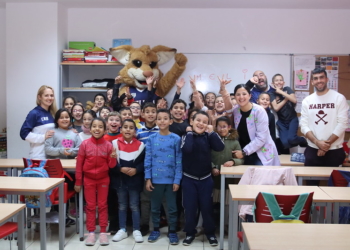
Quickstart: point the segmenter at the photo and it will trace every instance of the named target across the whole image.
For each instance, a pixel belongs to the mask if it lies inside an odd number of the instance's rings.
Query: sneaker
[[[169,241],[171,245],[178,245],[179,241],[178,236],[176,233],[169,233],[168,235]]]
[[[149,233],[149,226],[147,225],[142,225],[140,228],[141,233],[144,237],[145,236]]]
[[[101,246],[105,246],[109,245],[109,240],[106,233],[100,233],[99,237],[99,241]]]
[[[128,237],[127,232],[125,232],[125,231],[121,229],[113,236],[112,241],[117,242],[122,240]]]
[[[188,246],[190,246],[193,241],[195,237],[196,236],[186,236],[186,237],[183,241],[183,245]]]
[[[210,245],[213,246],[217,246],[218,244],[218,243],[217,239],[215,235],[209,235],[211,236],[207,236],[207,238],[209,242]]]
[[[160,231],[152,231],[148,238],[148,242],[153,242],[157,241],[160,236]]]
[[[72,219],[67,216],[66,221],[66,227],[69,227],[71,225],[75,225],[76,224],[75,220]]]
[[[95,234],[96,233],[89,233],[88,236],[85,241],[85,245],[88,246],[94,246],[96,241]]]
[[[144,240],[142,235],[140,231],[138,230],[134,230],[133,232],[133,236],[136,243],[142,243]]]

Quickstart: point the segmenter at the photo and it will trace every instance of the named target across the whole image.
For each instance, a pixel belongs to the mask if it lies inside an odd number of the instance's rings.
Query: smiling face
[[[93,116],[89,113],[85,113],[83,116],[83,126],[86,128],[90,128],[91,123],[93,119]]]
[[[95,99],[95,105],[99,108],[103,107],[105,104],[105,100],[103,96],[96,96]]]
[[[136,103],[132,103],[130,106],[130,107],[132,114],[133,119],[138,119],[140,117],[141,113],[141,108],[140,104]]]
[[[226,137],[229,133],[230,128],[231,130],[231,126],[228,125],[227,122],[223,121],[219,121],[216,128],[217,132],[221,137]]]
[[[54,100],[54,94],[52,90],[52,89],[47,88],[43,91],[42,95],[38,95],[39,103],[40,101],[40,106],[45,109],[48,110],[51,105],[53,104]]]
[[[224,112],[225,111],[225,107],[223,97],[217,97],[215,101],[215,110],[220,113]]]
[[[216,96],[212,93],[208,93],[207,95],[206,93],[205,99],[205,103],[207,107],[211,109],[214,108],[215,98]]]
[[[123,121],[126,119],[132,119],[132,114],[130,110],[124,110],[120,112],[122,120]]]
[[[145,119],[146,123],[153,124],[156,119],[156,108],[152,107],[146,107],[142,113],[142,117]]]
[[[285,82],[284,81],[283,77],[279,75],[278,75],[276,76],[275,76],[273,80],[273,85],[274,83],[275,87],[282,90]]]
[[[236,93],[235,94],[235,98],[237,102],[237,103],[240,107],[244,107],[250,103],[250,100],[251,96],[246,89],[242,87],[242,88],[237,89]]]
[[[157,118],[156,123],[160,130],[161,131],[168,131],[169,129],[169,127],[172,123],[173,122],[168,113],[164,112],[160,112],[157,114]]]
[[[64,111],[62,112],[61,113],[59,119],[57,121],[58,127],[62,129],[68,130],[69,126],[70,128],[71,123],[71,119],[68,113],[69,112]]]
[[[315,88],[318,94],[322,94],[326,93],[328,89],[327,85],[328,81],[328,79],[324,72],[321,73],[313,74],[311,78],[311,83]]]
[[[94,120],[91,125],[90,131],[93,137],[97,139],[98,139],[104,136],[105,132],[105,126],[103,122],[99,120]]]
[[[109,113],[110,113],[110,110],[107,108],[103,108],[100,112],[100,117],[104,119],[106,119],[107,118]]]
[[[171,114],[173,119],[176,121],[174,122],[181,122],[183,121],[183,117],[185,113],[185,105],[182,103],[176,103],[176,105],[175,103],[170,111]]]
[[[126,96],[122,102],[122,107],[127,107],[128,105],[128,99]]]
[[[110,133],[117,133],[121,125],[121,121],[119,117],[117,116],[109,116],[108,118],[107,125]]]
[[[130,121],[125,121],[121,128],[121,132],[125,141],[130,142],[135,135],[136,133],[136,129],[134,123]]]
[[[269,108],[270,104],[270,96],[267,94],[260,94],[259,99],[258,97],[257,104],[258,104],[264,108],[265,109]]]
[[[207,128],[209,122],[209,118],[206,115],[200,114],[197,113],[194,117],[194,119],[191,123],[193,131],[197,133],[197,134],[201,134],[205,132]]]
[[[107,96],[107,102],[111,102],[112,97],[113,93],[113,89],[108,89],[106,94]]]
[[[77,121],[80,121],[82,118],[83,112],[84,112],[81,106],[80,105],[77,105],[73,106],[72,110],[72,114],[73,118]]]
[[[64,106],[63,104],[64,108],[65,108],[69,110],[69,112],[72,112],[72,110],[71,110],[74,104],[75,104],[73,99],[71,98],[66,98],[64,102]]]
[[[258,84],[254,86],[260,90],[264,91],[267,90],[267,84],[268,84],[266,75],[262,71],[258,70],[259,71],[255,71],[253,75],[254,76],[258,77]]]

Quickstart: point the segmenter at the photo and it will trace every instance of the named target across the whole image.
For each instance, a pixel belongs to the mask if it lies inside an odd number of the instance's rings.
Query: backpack
[[[28,167],[23,170],[21,175],[19,176],[22,177],[30,177],[45,178],[49,178],[49,176],[46,170],[45,169],[46,163],[47,165],[47,160],[35,160],[33,163],[33,160],[29,159],[24,159],[27,161],[27,165]],[[26,207],[31,208],[40,208],[40,200],[39,196],[31,195],[25,195],[25,199]],[[51,207],[52,205],[50,198],[52,191],[50,191],[45,194],[45,199],[46,207]]]

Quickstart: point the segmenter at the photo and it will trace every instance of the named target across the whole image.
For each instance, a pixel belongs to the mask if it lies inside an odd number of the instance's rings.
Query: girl
[[[83,114],[83,125],[81,126],[82,130],[83,131],[79,133],[79,138],[80,136],[81,141],[83,141],[90,138],[91,137],[90,126],[93,119],[96,118],[96,113],[92,110],[86,110]]]
[[[64,98],[63,102],[63,106],[62,104],[63,108],[64,108],[68,109],[70,113],[72,112],[72,108],[74,104],[75,106],[76,102],[75,98],[71,96],[66,96],[68,97]]]
[[[103,119],[99,118],[95,118],[91,123],[90,130],[92,137],[82,142],[78,154],[76,166],[76,181],[74,189],[78,192],[80,192],[82,183],[84,183],[84,196],[87,204],[86,209],[86,223],[89,234],[85,242],[85,245],[90,246],[94,245],[96,241],[95,235],[96,223],[96,206],[98,206],[99,221],[100,227],[100,234],[99,239],[100,245],[109,245],[109,241],[106,233],[106,229],[108,222],[107,199],[110,179],[109,178],[109,169],[116,167],[116,152],[111,143],[103,139],[106,129],[106,125]],[[83,179],[83,173],[84,175],[84,182]]]
[[[186,112],[186,107],[187,105],[185,101],[181,99],[176,99],[178,100],[174,100],[172,104],[171,103],[170,111],[172,118],[173,121],[169,128],[170,132],[174,133],[180,136],[180,137],[186,133],[186,129],[189,125],[187,121],[183,119],[184,115]]]
[[[275,74],[272,79],[273,86],[275,87],[276,91],[271,93],[272,107],[277,113],[278,118],[277,125],[279,132],[279,136],[282,143],[285,149],[297,146],[306,147],[307,145],[306,139],[297,135],[299,124],[297,114],[295,110],[295,106],[297,102],[294,92],[290,87],[284,87],[285,83],[282,74]]]
[[[108,89],[107,90],[106,94],[107,98],[106,105],[110,110],[111,111],[113,111],[112,102],[113,89],[111,88],[110,88]]]
[[[21,138],[29,142],[30,146],[29,158],[34,159],[45,159],[45,140],[53,136],[54,132],[54,117],[56,113],[57,109],[55,101],[54,92],[53,88],[49,86],[43,85],[39,88],[37,93],[36,102],[37,106],[32,110],[28,114],[21,128],[20,133]]]
[[[259,96],[256,103],[263,107],[266,111],[268,116],[270,134],[274,142],[276,143],[276,137],[275,120],[275,116],[271,113],[270,108],[270,95],[266,92],[262,92]]]
[[[72,108],[72,115],[74,119],[73,122],[73,128],[75,128],[76,129],[78,133],[82,132],[83,119],[83,114],[84,110],[82,105],[78,104],[75,104]]]
[[[234,90],[235,98],[238,104],[233,108],[234,124],[240,136],[239,139],[239,143],[243,149],[234,151],[235,157],[240,159],[244,158],[245,165],[257,165],[280,166],[280,163],[277,150],[275,144],[270,136],[268,124],[268,117],[265,110],[259,105],[250,102],[251,95],[250,90],[245,84],[238,84]],[[232,102],[225,102],[226,107],[232,108]]]
[[[109,108],[110,107],[108,107],[105,106],[101,108],[98,113],[98,117],[100,117],[106,121],[107,118],[109,113],[111,112]]]
[[[128,237],[126,230],[127,211],[129,206],[132,214],[133,230],[133,235],[135,242],[140,243],[144,241],[140,231],[140,211],[139,207],[140,199],[140,193],[143,189],[144,179],[144,173],[143,175],[144,168],[145,146],[142,142],[138,141],[135,137],[136,133],[136,125],[134,121],[130,119],[127,119],[123,121],[121,129],[122,138],[118,138],[112,142],[113,146],[117,153],[118,162],[117,167],[111,170],[111,184],[118,194],[119,210],[119,225],[120,229],[113,238],[113,241],[120,241],[123,239]]]
[[[211,150],[222,151],[225,146],[217,133],[213,132],[213,127],[209,123],[209,115],[201,110],[195,114],[191,123],[192,127],[187,127],[187,134],[182,137],[182,154],[183,176],[182,180],[183,194],[183,205],[185,212],[185,227],[186,237],[183,242],[183,245],[190,245],[195,238],[197,219],[196,221],[197,210],[201,211],[203,218],[203,226],[205,229],[205,233],[211,246],[217,246],[218,243],[215,234],[215,223],[213,219],[213,201],[212,197],[213,185],[213,181],[211,177],[212,165]]]
[[[62,108],[57,111],[55,117],[55,124],[54,135],[45,141],[45,151],[47,159],[74,159],[78,152],[81,141],[79,135],[70,129],[72,122],[72,117],[68,109]]]
[[[93,108],[91,109],[94,110],[96,112],[97,116],[98,117],[99,117],[98,110],[104,106],[105,106],[106,102],[106,97],[101,93],[99,93],[95,95],[94,100],[94,104],[95,104]]]
[[[212,161],[213,165],[212,174],[214,177],[214,186],[213,199],[214,203],[220,202],[220,195],[221,181],[220,175],[221,167],[230,167],[239,165],[243,164],[244,160],[236,158],[232,156],[232,151],[241,150],[241,147],[238,140],[238,134],[236,129],[232,128],[231,121],[228,117],[224,116],[220,117],[216,120],[215,129],[216,131],[224,142],[225,146],[224,150],[220,152],[217,152],[213,150],[211,152]],[[236,184],[239,182],[232,182],[236,179],[229,179],[233,181],[226,181],[225,191],[228,196],[228,184]],[[225,211],[225,221],[228,222],[228,207]],[[228,206],[228,202],[224,203]]]
[[[205,106],[210,110],[214,109],[216,97],[216,94],[212,92],[208,92],[205,96]]]

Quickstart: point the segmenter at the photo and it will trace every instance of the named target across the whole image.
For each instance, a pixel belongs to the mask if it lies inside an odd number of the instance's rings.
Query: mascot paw
[[[176,63],[180,66],[185,66],[187,62],[187,58],[184,54],[180,53],[176,53],[178,54],[175,54],[175,59]]]

